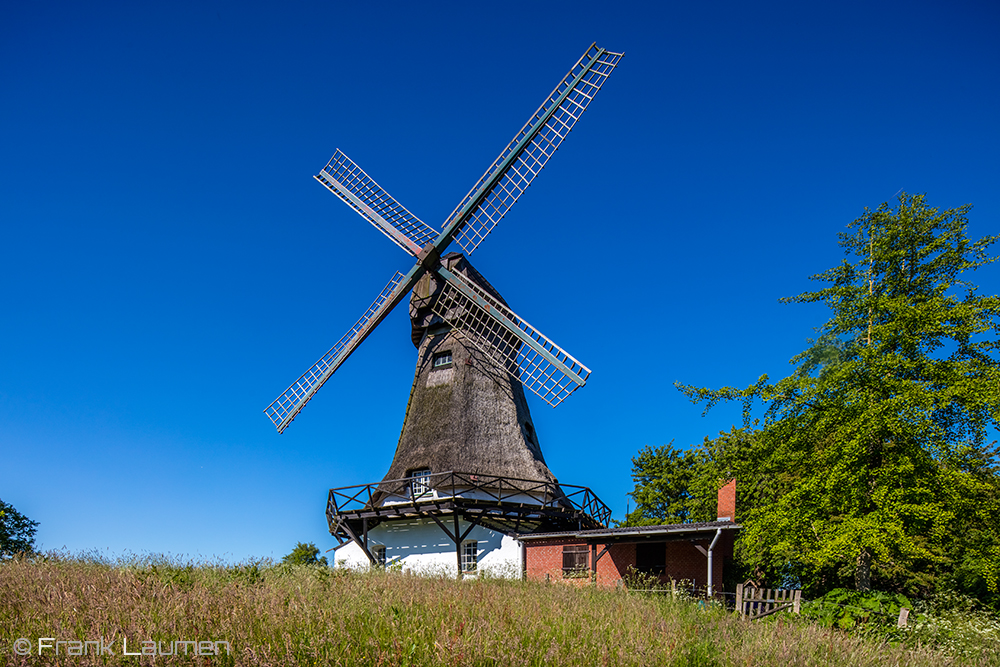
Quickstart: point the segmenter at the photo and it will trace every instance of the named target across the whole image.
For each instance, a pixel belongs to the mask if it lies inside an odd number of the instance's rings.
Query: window
[[[467,573],[476,571],[478,560],[478,542],[474,540],[469,540],[462,543],[461,561],[462,571]]]
[[[433,360],[433,369],[445,368],[453,366],[452,365],[453,360],[451,351],[444,351],[434,355]]]
[[[427,468],[412,470],[409,476],[412,479],[411,486],[413,497],[418,497],[429,493],[431,489],[430,484],[431,470]]]
[[[636,545],[636,569],[640,572],[646,574],[662,575],[665,573],[666,557],[666,544],[662,543],[643,544],[641,543]]]
[[[568,577],[581,576],[586,574],[588,567],[588,545],[565,545],[563,548],[563,576]]]
[[[384,567],[386,564],[386,546],[377,545],[372,548],[372,554],[374,557],[377,565]]]

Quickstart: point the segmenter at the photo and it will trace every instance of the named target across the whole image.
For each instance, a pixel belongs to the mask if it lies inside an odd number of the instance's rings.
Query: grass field
[[[793,666],[1000,665],[1000,645],[992,643],[961,656],[918,644],[910,647],[854,637],[787,616],[749,624],[728,612],[689,601],[606,590],[507,580],[458,581],[381,572],[349,573],[320,567],[179,565],[159,558],[114,565],[74,557],[0,562],[0,663],[11,665],[67,664],[82,665],[683,665]],[[175,644],[179,641],[229,642],[230,653],[219,643],[220,656],[204,657],[192,655],[208,645]],[[125,648],[131,653],[174,651],[175,656],[122,655]],[[38,656],[39,638],[47,647]],[[67,655],[86,648],[87,655]]]

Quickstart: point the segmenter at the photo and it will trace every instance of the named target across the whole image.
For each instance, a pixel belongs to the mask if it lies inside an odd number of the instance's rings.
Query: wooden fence
[[[736,609],[739,614],[751,620],[762,618],[781,611],[790,611],[795,614],[800,614],[801,590],[777,589],[764,589],[742,584],[738,584],[736,594]]]

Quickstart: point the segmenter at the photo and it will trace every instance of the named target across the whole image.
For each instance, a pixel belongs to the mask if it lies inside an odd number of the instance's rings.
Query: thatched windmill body
[[[415,217],[339,150],[315,178],[417,260],[408,273],[397,273],[354,327],[264,411],[281,433],[332,374],[409,292],[413,342],[418,350],[417,366],[401,437],[387,475],[380,483],[331,490],[327,510],[331,533],[341,542],[335,562],[350,564],[404,562],[415,570],[457,566],[459,574],[491,565],[515,574],[518,549],[514,534],[570,525],[602,525],[611,512],[586,488],[559,484],[544,462],[522,388],[526,387],[554,407],[585,383],[591,371],[513,312],[495,290],[467,260],[550,159],[623,55],[591,46],[446,220],[440,232]],[[443,253],[453,240],[465,253]]]

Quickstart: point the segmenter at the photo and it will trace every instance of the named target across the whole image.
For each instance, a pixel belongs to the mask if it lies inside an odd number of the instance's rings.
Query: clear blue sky
[[[0,497],[39,522],[41,548],[171,553],[230,559],[284,555],[300,540],[331,548],[323,511],[328,488],[379,480],[388,468],[399,434],[415,360],[405,308],[397,309],[320,392],[285,434],[279,437],[261,410],[349,328],[408,257],[311,178],[339,146],[413,213],[437,227],[591,41],[627,55],[546,170],[472,258],[517,312],[594,370],[588,385],[555,410],[529,396],[544,454],[560,481],[592,487],[621,518],[630,486],[630,458],[644,445],[691,445],[739,420],[735,407],[703,416],[671,384],[744,385],[766,372],[778,378],[827,314],[821,306],[780,305],[777,299],[811,288],[808,278],[840,261],[836,235],[853,219],[904,189],[944,208],[972,202],[971,231],[975,237],[1000,231],[1000,11],[995,3],[457,3],[5,2],[0,12],[0,286]],[[1000,267],[975,276],[985,293],[1000,293]]]

